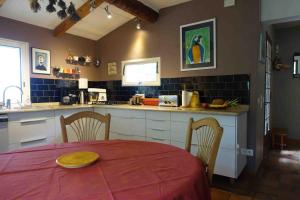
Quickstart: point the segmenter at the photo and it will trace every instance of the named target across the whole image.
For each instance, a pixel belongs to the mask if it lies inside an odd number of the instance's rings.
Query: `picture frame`
[[[49,50],[40,49],[36,48],[32,48],[32,52],[31,50],[32,56],[32,63],[31,61],[32,67],[32,72],[35,74],[43,74],[50,75],[51,73],[51,55]]]
[[[216,18],[211,19],[188,24],[180,26],[180,53],[181,71],[201,70],[206,69],[215,69],[217,65],[216,58],[216,43],[217,45],[216,36]]]

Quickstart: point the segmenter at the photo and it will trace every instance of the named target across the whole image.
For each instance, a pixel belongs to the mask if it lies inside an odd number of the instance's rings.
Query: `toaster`
[[[178,105],[178,96],[176,95],[160,95],[159,98],[159,106],[173,107],[177,107]]]

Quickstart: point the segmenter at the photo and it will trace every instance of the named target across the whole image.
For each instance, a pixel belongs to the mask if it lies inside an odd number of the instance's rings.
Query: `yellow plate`
[[[79,168],[87,166],[93,163],[98,159],[99,159],[99,155],[97,153],[93,152],[74,152],[72,153],[64,154],[59,157],[56,159],[56,163],[61,166],[67,168]]]

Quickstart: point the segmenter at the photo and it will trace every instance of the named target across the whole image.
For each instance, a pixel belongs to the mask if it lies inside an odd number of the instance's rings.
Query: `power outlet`
[[[254,152],[253,149],[246,149],[242,148],[241,150],[241,154],[243,155],[250,156],[254,156]]]
[[[235,0],[224,0],[224,7],[230,7],[235,5]]]

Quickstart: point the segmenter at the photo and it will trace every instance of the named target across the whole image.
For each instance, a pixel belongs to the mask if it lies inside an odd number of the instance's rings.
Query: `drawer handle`
[[[43,122],[47,120],[47,118],[36,118],[38,119],[33,119],[21,120],[20,123],[30,123],[39,122]]]
[[[42,141],[47,139],[47,137],[36,137],[38,138],[25,139],[20,141],[21,144],[24,144],[33,142]]]
[[[150,130],[159,131],[170,131],[168,130],[160,129],[156,128],[150,128]]]
[[[159,141],[167,141],[164,139],[162,139],[150,137],[151,139]]]
[[[167,122],[171,120],[163,119],[148,119],[148,120],[162,122],[164,121]]]

